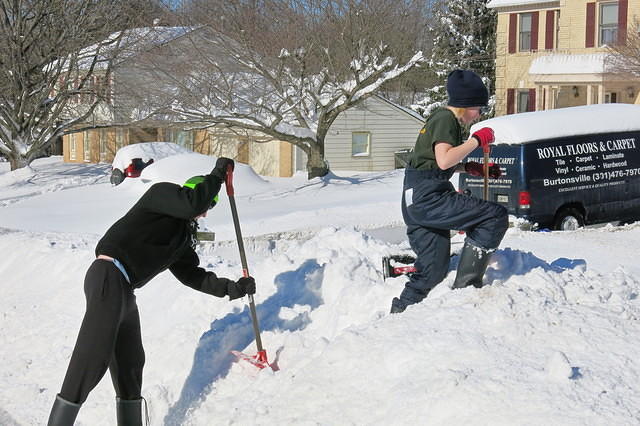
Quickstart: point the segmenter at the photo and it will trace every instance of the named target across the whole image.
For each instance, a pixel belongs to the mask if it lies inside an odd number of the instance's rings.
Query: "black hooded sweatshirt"
[[[228,286],[235,282],[225,278],[219,278],[213,273],[198,267],[199,259],[194,249],[195,227],[194,218],[207,211],[215,195],[219,192],[224,178],[215,170],[193,189],[166,182],[154,184],[124,216],[112,225],[97,245],[95,253],[115,258],[122,263],[134,288],[140,288],[156,275],[168,268],[180,282],[199,291],[221,297],[228,295]]]

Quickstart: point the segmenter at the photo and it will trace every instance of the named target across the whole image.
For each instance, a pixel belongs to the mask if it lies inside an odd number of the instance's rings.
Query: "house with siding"
[[[133,33],[142,34],[135,44],[135,48],[114,69],[109,79],[103,78],[98,70],[89,84],[98,86],[106,93],[105,100],[95,111],[90,119],[92,123],[85,123],[78,127],[86,129],[65,135],[62,142],[62,154],[65,162],[89,163],[112,162],[117,150],[126,145],[143,142],[168,141],[205,155],[226,156],[250,165],[260,174],[270,176],[291,176],[296,169],[293,147],[287,143],[266,138],[260,134],[224,127],[213,126],[205,128],[204,123],[200,128],[196,125],[189,128],[167,117],[163,119],[145,119],[129,125],[123,125],[143,107],[137,97],[129,97],[127,92],[146,85],[136,83],[143,79],[154,79],[154,74],[145,72],[147,56],[152,54],[156,58],[170,58],[174,60],[193,51],[198,36],[193,29],[184,27],[156,27],[137,29]],[[87,95],[80,95],[71,101],[72,107],[79,109],[85,108],[95,100]]]
[[[640,31],[640,0],[491,0],[487,6],[496,10],[498,19],[496,35],[496,115],[501,115],[582,105],[608,103],[640,103],[640,78],[616,75],[607,71],[607,45],[627,43],[627,33]]]
[[[134,111],[141,108],[139,99],[145,96],[128,99],[123,86],[132,90],[146,85],[135,83],[141,79],[153,78],[152,74],[146,75],[144,66],[137,65],[137,55],[133,54],[115,67],[108,82],[96,75],[95,84],[108,85],[102,89],[107,93],[106,104],[99,107],[91,119],[96,127],[82,130],[63,136],[63,161],[85,163],[112,162],[117,150],[126,145],[143,142],[163,141],[172,142],[190,150],[207,155],[225,156],[250,165],[260,175],[288,177],[297,171],[306,170],[306,156],[301,150],[286,142],[271,139],[258,133],[218,126],[185,128],[178,122],[172,122],[170,118],[145,120],[134,125],[116,126],[115,123],[125,123]],[[374,95],[365,100],[361,104],[341,113],[331,127],[325,139],[325,158],[333,170],[372,171],[390,170],[399,166],[396,152],[413,148],[417,134],[423,124],[423,119],[419,114],[399,106],[381,97]],[[187,37],[191,30],[182,28],[158,28],[158,36],[151,38],[148,49],[158,58],[175,58],[179,54],[188,54],[196,37]],[[80,109],[94,99],[79,97],[74,101]]]
[[[396,153],[413,148],[419,131],[424,123],[424,118],[415,112],[395,104],[382,97],[375,95],[367,98],[364,102],[341,113],[332,125],[325,139],[325,158],[328,162],[332,170],[365,171],[378,171],[391,170],[400,166]]]

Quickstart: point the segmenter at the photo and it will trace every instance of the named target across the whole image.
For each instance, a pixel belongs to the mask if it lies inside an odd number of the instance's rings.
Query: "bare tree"
[[[607,58],[607,70],[616,74],[622,74],[629,78],[636,80],[640,79],[640,21],[636,21],[629,27],[636,30],[625,32],[626,40],[621,40],[619,35],[620,42],[614,45],[608,47],[609,54]]]
[[[147,1],[107,0],[0,0],[0,152],[10,160],[12,170],[25,166],[40,155],[54,140],[83,122],[108,95],[107,84],[114,61],[122,50],[123,31],[113,32],[131,27],[133,17],[139,16]]]
[[[155,66],[155,71],[164,73],[163,79],[175,97],[170,109],[181,121],[226,126],[257,132],[271,139],[286,141],[302,149],[307,154],[307,169],[309,177],[324,176],[330,169],[324,158],[324,140],[331,125],[340,113],[373,95],[384,83],[392,81],[420,64],[425,59],[418,48],[421,32],[424,28],[422,10],[425,2],[408,0],[195,0],[186,8],[193,20],[193,25],[201,25],[200,30],[192,33],[192,49],[198,52],[191,55],[189,62],[172,63],[172,67]]]

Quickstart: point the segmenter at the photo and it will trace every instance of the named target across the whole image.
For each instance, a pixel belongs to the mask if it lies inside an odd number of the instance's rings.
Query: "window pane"
[[[520,47],[519,45],[521,51],[527,51],[531,49],[531,42],[532,14],[521,14],[520,17]]]
[[[90,159],[90,145],[89,132],[85,130],[83,138],[83,145],[84,157],[83,157],[85,161],[89,161]]]
[[[530,32],[531,30],[532,18],[531,14],[521,14],[520,31],[523,32]]]
[[[353,132],[352,135],[352,156],[369,156],[369,146],[370,134],[366,132]]]
[[[528,91],[518,92],[518,107],[517,111],[518,113],[523,112],[527,112],[528,108],[529,99],[529,95]]]
[[[616,25],[617,27],[618,21],[618,4],[601,4],[601,10],[600,23],[603,25]]]
[[[601,39],[600,44],[602,45],[606,44],[608,45],[612,45],[616,44],[617,38],[617,28],[613,29],[603,28],[601,30]]]

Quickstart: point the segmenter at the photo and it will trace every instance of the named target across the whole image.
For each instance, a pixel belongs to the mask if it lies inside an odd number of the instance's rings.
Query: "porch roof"
[[[592,54],[553,54],[541,56],[534,59],[530,65],[529,72],[531,79],[537,83],[547,83],[551,82],[562,83],[598,83],[602,82],[607,71],[607,53],[594,53]]]
[[[488,8],[508,7],[517,6],[526,6],[535,4],[558,3],[558,0],[491,0],[487,5]]]

